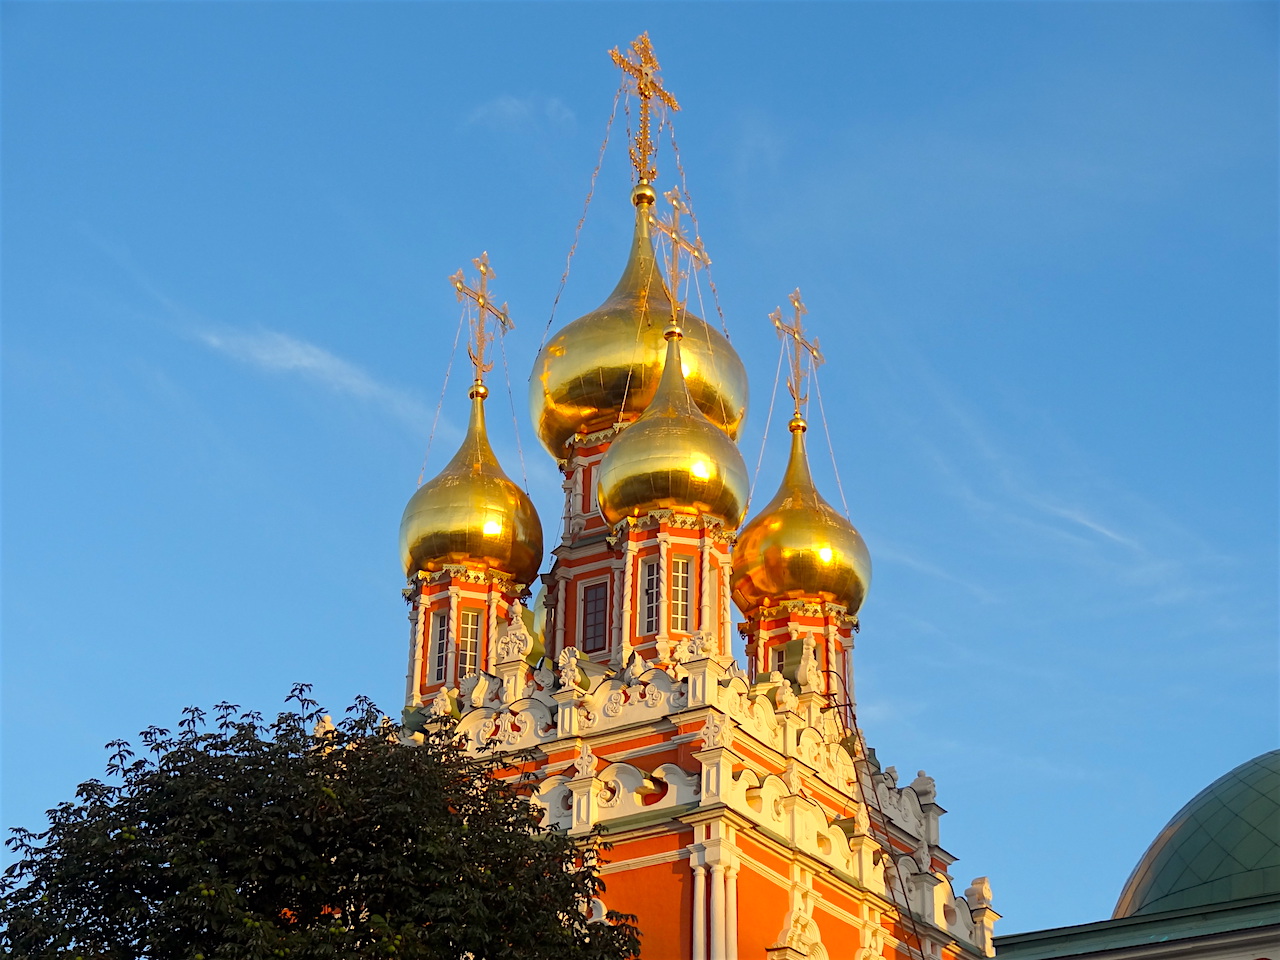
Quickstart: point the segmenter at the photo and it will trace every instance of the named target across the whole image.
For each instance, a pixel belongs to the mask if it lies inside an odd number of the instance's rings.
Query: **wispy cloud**
[[[508,94],[504,94],[476,106],[468,116],[466,123],[495,130],[506,131],[522,128],[546,126],[562,129],[572,127],[577,121],[571,109],[559,98],[534,96],[518,97]]]
[[[88,225],[83,223],[78,226],[81,234],[119,267],[162,312],[168,326],[215,351],[265,371],[302,377],[331,392],[369,402],[418,427],[430,422],[427,406],[407,391],[382,383],[360,367],[313,343],[275,330],[260,328],[252,330],[213,324],[171,296],[135,261],[127,249],[104,239]]]
[[[967,591],[976,599],[984,603],[994,602],[997,598],[995,593],[982,585],[957,575],[953,572],[920,556],[917,552],[907,550],[880,538],[875,545],[875,558],[877,562],[884,561],[900,564],[925,575],[956,585]]]
[[[912,417],[911,428],[903,431],[945,491],[980,525],[985,539],[999,550],[1075,567],[1093,585],[1111,584],[1124,588],[1114,602],[1149,606],[1201,605],[1223,593],[1224,584],[1210,572],[1232,562],[1183,525],[1133,491],[1120,487],[1049,423],[1038,424],[1034,451],[1016,452],[997,425],[981,415],[911,346],[901,342],[883,346],[885,364],[911,383],[911,394],[927,402],[928,410]],[[897,559],[922,571],[965,585],[932,557],[921,559],[913,549]]]
[[[399,417],[417,425],[428,422],[429,414],[424,404],[406,392],[379,382],[360,367],[312,343],[270,329],[246,330],[224,328],[219,330],[201,329],[195,331],[196,340],[216,351],[263,370],[301,376],[337,394],[350,396],[381,405]]]

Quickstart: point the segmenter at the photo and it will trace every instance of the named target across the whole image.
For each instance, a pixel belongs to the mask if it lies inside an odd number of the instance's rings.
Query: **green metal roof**
[[[1054,960],[1135,949],[1139,951],[1152,945],[1218,937],[1244,931],[1276,931],[1276,938],[1280,938],[1280,897],[1265,897],[1211,906],[1168,911],[1157,914],[1093,922],[1088,924],[995,937],[996,960]],[[1202,955],[1209,956],[1214,952],[1206,949]]]
[[[1280,750],[1272,751],[1240,765],[1200,792],[1172,818],[1145,853],[1125,885],[1113,914],[1114,918],[1132,917],[1280,894]]]

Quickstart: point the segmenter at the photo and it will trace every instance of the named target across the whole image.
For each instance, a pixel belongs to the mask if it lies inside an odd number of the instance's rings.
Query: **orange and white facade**
[[[624,279],[604,306],[567,327],[534,377],[539,435],[560,466],[565,505],[560,537],[535,610],[525,610],[532,575],[510,530],[542,542],[535,514],[501,472],[483,439],[482,386],[473,389],[472,455],[463,453],[410,503],[402,529],[411,622],[406,717],[408,729],[450,718],[475,749],[525,750],[536,758],[534,799],[545,811],[545,824],[578,836],[598,832],[610,843],[598,916],[612,909],[637,916],[644,957],[656,960],[969,960],[992,956],[995,913],[985,877],[958,889],[949,871],[954,859],[940,844],[936,787],[924,773],[900,786],[893,768],[881,771],[852,722],[853,639],[871,565],[860,535],[813,490],[803,445],[802,374],[795,361],[791,462],[780,494],[742,532],[746,479],[734,438],[745,411],[745,372],[728,342],[682,311],[658,272],[648,233],[656,196],[641,149],[635,239]],[[654,97],[656,60],[641,73]],[[745,663],[732,654],[736,635],[745,640]],[[802,347],[798,293],[794,338]],[[672,460],[672,444],[690,453]]]
[[[822,599],[786,599],[743,624],[734,622],[730,598],[731,535],[716,520],[662,510],[607,528],[585,489],[607,439],[590,435],[565,463],[566,525],[547,582],[545,635],[537,637],[512,603],[511,585],[460,566],[420,580],[412,595],[411,677],[422,678],[408,700],[426,716],[453,715],[478,749],[495,741],[506,749],[536,749],[541,779],[535,795],[549,823],[577,835],[600,829],[612,845],[604,870],[604,907],[637,915],[645,957],[672,960],[940,958],[946,960],[992,955],[993,912],[985,879],[960,892],[947,871],[954,858],[940,846],[934,783],[924,775],[904,786],[864,761],[864,746],[842,723],[842,709],[850,666],[853,617]],[[747,664],[739,664],[731,654],[734,629],[747,638]]]

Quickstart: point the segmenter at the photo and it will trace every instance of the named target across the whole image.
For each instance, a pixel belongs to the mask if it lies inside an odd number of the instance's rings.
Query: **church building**
[[[607,887],[594,915],[614,910],[637,915],[643,956],[657,960],[962,960],[993,956],[995,913],[986,877],[958,884],[938,827],[943,810],[932,777],[899,778],[893,766],[882,769],[856,726],[853,645],[871,578],[871,556],[855,526],[817,491],[808,466],[806,376],[822,358],[803,330],[799,290],[791,298],[793,317],[772,316],[789,354],[790,421],[786,472],[774,497],[748,517],[749,475],[737,444],[749,395],[744,365],[723,331],[690,312],[680,294],[684,274],[709,262],[699,242],[682,232],[680,215],[691,213],[678,190],[659,193],[654,134],[679,106],[663,84],[646,35],[613,56],[639,103],[639,124],[632,144],[634,230],[617,285],[599,307],[556,331],[537,354],[530,379],[530,408],[536,435],[561,472],[565,508],[548,569],[543,569],[544,529],[529,496],[502,471],[485,432],[485,349],[511,322],[491,300],[488,257],[474,261],[478,277],[454,276],[455,291],[472,313],[470,420],[464,441],[444,469],[418,489],[404,511],[400,538],[410,622],[405,718],[410,730],[451,718],[473,747],[531,751],[536,758],[535,798],[548,824],[581,837],[598,830],[612,845],[601,873]],[[738,635],[746,642],[742,663],[732,653]]]

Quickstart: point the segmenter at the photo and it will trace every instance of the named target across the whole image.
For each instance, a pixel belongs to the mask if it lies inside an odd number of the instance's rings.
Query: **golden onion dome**
[[[837,513],[818,493],[810,473],[804,439],[807,423],[797,414],[789,424],[792,435],[790,457],[784,478],[774,499],[739,533],[732,560],[733,598],[745,615],[750,616],[763,606],[795,598],[819,599],[845,606],[850,614],[856,614],[863,602],[871,579],[871,559],[862,537],[849,521]]]
[[[671,299],[656,261],[649,228],[655,194],[650,185],[642,181],[631,194],[636,208],[635,230],[628,263],[614,291],[600,307],[567,325],[548,341],[536,358],[530,382],[530,409],[537,435],[554,458],[565,459],[567,442],[576,434],[585,434],[635,420],[652,402],[661,375],[665,350],[662,331],[672,318]],[[711,421],[735,439],[745,416],[748,394],[745,366],[727,339],[698,317],[683,312],[685,380],[694,401]]]
[[[467,433],[459,449],[440,474],[414,492],[404,511],[400,528],[400,552],[407,575],[438,570],[445,564],[463,564],[493,570],[525,585],[533,583],[543,557],[543,536],[540,521],[530,497],[505,475],[494,454],[487,437],[483,404],[489,390],[477,379],[470,392],[472,404]]]
[[[643,413],[615,439],[600,462],[597,475],[597,497],[602,514],[611,526],[627,516],[639,516],[657,508],[709,515],[735,530],[744,515],[749,484],[745,464],[736,443],[698,408],[685,381],[680,327],[672,323],[666,330],[666,358],[652,402]]]

